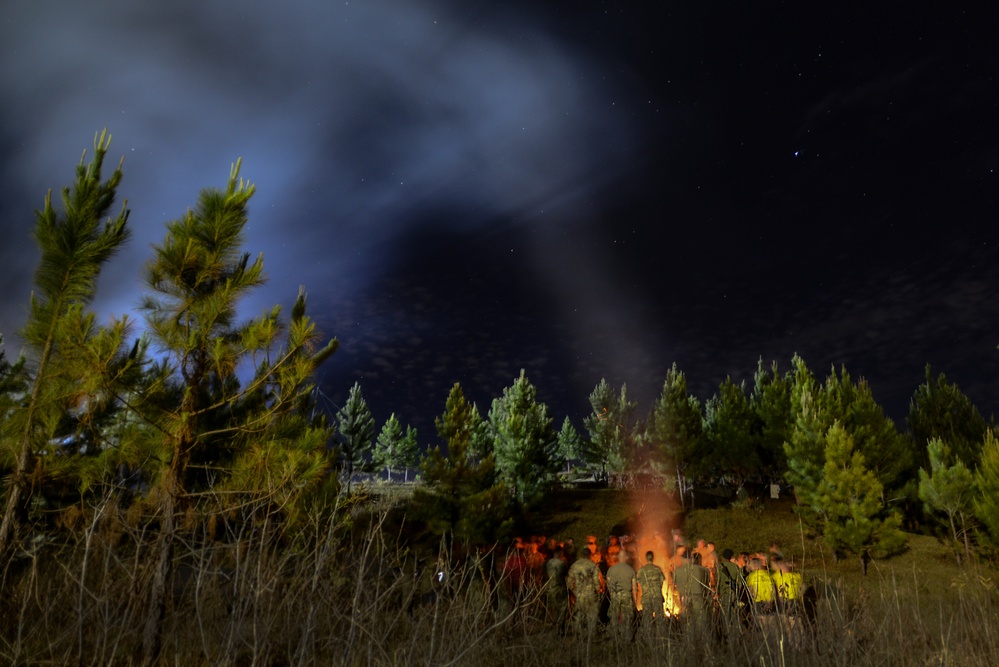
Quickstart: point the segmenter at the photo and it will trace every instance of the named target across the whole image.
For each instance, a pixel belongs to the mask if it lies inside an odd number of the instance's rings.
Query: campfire
[[[678,616],[682,611],[679,598],[672,583],[673,562],[669,554],[672,552],[672,548],[659,532],[649,536],[642,534],[637,534],[634,539],[635,545],[635,552],[638,556],[639,563],[644,562],[644,554],[648,551],[655,553],[654,564],[661,568],[666,575],[662,590],[664,601],[664,615],[669,616]],[[641,600],[638,600],[638,611],[642,610]]]

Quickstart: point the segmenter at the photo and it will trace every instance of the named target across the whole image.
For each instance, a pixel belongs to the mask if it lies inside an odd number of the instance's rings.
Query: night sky
[[[142,294],[141,267],[171,221],[195,204],[200,188],[224,186],[231,162],[243,157],[243,175],[255,184],[245,250],[263,254],[270,282],[243,305],[247,317],[278,303],[290,306],[300,284],[310,292],[310,312],[342,346],[322,371],[322,392],[335,407],[357,380],[379,423],[391,412],[421,428],[421,443],[434,440],[431,423],[456,380],[483,411],[524,368],[559,424],[567,413],[581,429],[588,395],[601,378],[627,387],[645,415],[674,361],[703,401],[726,375],[750,381],[759,357],[786,370],[795,351],[823,378],[833,364],[869,381],[876,397],[901,426],[927,363],[961,387],[986,416],[999,412],[999,228],[999,42],[996,17],[959,8],[959,4],[819,3],[383,0],[260,2],[41,1],[8,3],[0,11],[0,222],[2,226],[0,328],[14,357],[38,256],[29,232],[47,191],[70,184],[81,153],[104,126],[113,134],[109,163],[126,156],[120,196],[129,200],[133,240],[105,270],[95,307],[104,318],[133,311]]]

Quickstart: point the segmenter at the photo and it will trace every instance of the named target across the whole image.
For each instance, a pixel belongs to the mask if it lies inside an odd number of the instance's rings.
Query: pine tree
[[[837,554],[845,550],[860,557],[863,572],[866,576],[867,562],[871,557],[895,553],[905,545],[905,536],[901,529],[901,517],[894,512],[882,518],[882,487],[875,474],[866,467],[863,454],[855,450],[853,439],[837,421],[826,434],[825,460],[822,479],[815,494],[816,507],[825,517],[824,542]]]
[[[650,448],[652,458],[664,469],[675,473],[681,504],[685,506],[685,497],[695,477],[705,472],[711,461],[705,454],[703,435],[703,420],[700,403],[697,398],[688,394],[685,376],[674,363],[668,373],[660,396],[654,405],[647,420],[644,437]]]
[[[310,469],[312,480],[320,481],[327,433],[323,426],[302,420],[301,411],[312,389],[309,380],[316,367],[336,350],[336,339],[320,346],[314,325],[304,314],[304,292],[295,305],[285,347],[271,358],[283,329],[278,306],[257,318],[238,324],[237,307],[242,298],[265,282],[262,254],[251,264],[249,255],[241,250],[253,186],[239,178],[239,161],[232,167],[226,188],[202,190],[195,208],[167,226],[167,233],[146,268],[146,281],[151,293],[142,300],[149,333],[164,359],[154,371],[160,380],[138,394],[133,407],[160,436],[158,460],[165,462],[152,484],[159,507],[159,538],[143,641],[145,660],[154,661],[159,653],[160,631],[172,569],[179,517],[190,500],[189,491],[219,483],[204,469],[222,470],[245,455],[266,466],[265,479],[286,478],[288,470]],[[237,370],[256,361],[256,374],[244,388],[238,380]],[[290,443],[302,451],[273,454]]]
[[[822,476],[825,447],[825,435],[834,422],[838,422],[853,440],[858,451],[864,456],[868,469],[875,474],[884,489],[902,496],[910,492],[902,489],[916,476],[913,467],[914,458],[910,441],[898,432],[893,422],[876,402],[869,386],[863,379],[854,383],[844,368],[838,375],[834,367],[823,385],[819,385],[798,355],[793,358],[794,369],[791,382],[791,402],[794,421],[784,448],[788,467],[785,477],[794,487],[799,503],[806,512],[808,506],[814,506],[813,496]]]
[[[754,384],[750,397],[750,405],[755,414],[759,431],[760,458],[762,470],[773,478],[782,477],[788,468],[783,444],[789,440],[792,421],[791,398],[791,381],[789,377],[780,375],[776,362],[772,362],[769,372],[765,369],[761,358],[754,376]]]
[[[417,515],[423,518],[431,530],[440,535],[452,537],[467,546],[494,542],[509,530],[509,493],[497,476],[493,454],[478,461],[469,455],[473,438],[481,428],[482,419],[475,405],[466,401],[460,385],[456,383],[452,388],[447,399],[444,413],[435,420],[438,434],[446,448],[446,456],[439,445],[429,450],[421,467],[424,483],[414,491],[414,505]]]
[[[758,419],[749,402],[744,383],[736,384],[727,376],[713,397],[706,402],[703,422],[703,431],[706,455],[710,462],[709,467],[716,476],[731,475],[740,485],[750,477],[759,473],[762,466],[760,455],[761,450]]]
[[[575,460],[580,460],[583,455],[583,442],[578,432],[572,424],[567,415],[564,420],[561,428],[557,435],[558,445],[558,456],[565,461],[567,474],[570,469],[570,461]]]
[[[987,429],[981,450],[980,462],[974,474],[976,493],[973,503],[975,518],[986,528],[989,539],[994,547],[999,547],[999,440],[992,429]]]
[[[416,463],[418,452],[418,444],[416,436],[416,431],[412,426],[408,426],[405,431],[396,416],[393,412],[383,426],[376,439],[373,455],[373,463],[378,467],[385,467],[388,481],[391,481],[393,470],[406,469]],[[408,481],[408,470],[405,480]]]
[[[392,468],[397,465],[397,457],[398,447],[403,438],[403,431],[402,426],[393,412],[383,426],[376,439],[372,460],[373,466],[385,468],[388,481],[392,481]]]
[[[405,433],[397,448],[398,456],[398,466],[404,470],[404,482],[409,482],[408,477],[409,469],[415,467],[420,459],[420,451],[416,428],[412,426],[407,426]]]
[[[6,359],[6,350],[0,349],[0,424],[7,422],[13,410],[19,403],[27,387],[27,383],[24,374],[26,358],[22,355],[13,364]],[[4,340],[0,333],[0,347]],[[0,452],[7,452],[6,448],[1,448]],[[5,460],[3,466],[6,468],[8,464]]]
[[[932,438],[927,445],[930,471],[920,468],[918,494],[923,503],[927,514],[935,517],[942,513],[946,516],[947,524],[950,529],[958,564],[960,564],[960,553],[957,545],[963,540],[966,555],[970,556],[970,545],[967,535],[967,520],[975,496],[974,475],[959,459],[953,465],[949,465],[952,458],[949,448],[938,438]]]
[[[620,472],[624,470],[628,462],[630,450],[633,444],[634,411],[638,405],[627,398],[627,387],[623,384],[618,394],[609,386],[605,379],[601,380],[588,397],[592,411],[583,422],[590,438],[583,445],[582,458],[587,465],[598,467],[602,476],[606,477],[607,472]]]
[[[497,471],[505,484],[513,493],[519,504],[524,507],[540,500],[554,479],[563,462],[558,453],[558,441],[547,406],[536,401],[536,388],[530,383],[522,369],[519,377],[512,386],[504,389],[503,396],[494,400],[488,417],[489,431],[493,441]]]
[[[314,372],[338,347],[335,339],[321,347],[321,335],[314,322],[306,314],[306,292],[301,288],[293,306],[284,344],[274,357],[278,362],[265,361],[259,364],[253,390],[247,392],[231,405],[236,428],[232,430],[235,452],[225,471],[226,475],[216,487],[221,491],[238,494],[239,501],[246,507],[255,508],[258,514],[282,516],[284,530],[298,526],[311,510],[324,509],[339,490],[335,477],[328,475],[333,460],[328,445],[334,431],[315,404]]]
[[[854,383],[845,368],[841,368],[838,376],[834,367],[825,383],[821,397],[823,414],[828,425],[838,420],[854,440],[857,450],[863,454],[867,466],[876,476],[886,491],[898,492],[908,482],[916,477],[916,457],[911,440],[898,431],[893,421],[885,415],[883,408],[876,402],[869,384],[862,378]]]
[[[13,364],[6,360],[5,350],[0,349],[0,477],[5,478],[13,469],[15,458],[15,451],[10,446],[11,435],[16,437],[9,427],[13,419],[13,415],[22,405],[27,387],[27,379],[24,372],[27,359],[21,355]],[[3,345],[3,338],[0,334],[0,345]]]
[[[916,449],[924,448],[931,439],[938,438],[947,444],[952,454],[970,470],[977,466],[988,424],[968,397],[954,384],[948,383],[943,373],[934,378],[929,363],[925,370],[925,383],[919,386],[912,397],[907,422]],[[926,450],[919,459],[924,467],[929,464]]]
[[[795,355],[792,360],[792,371],[789,378],[792,421],[789,431],[789,437],[783,446],[787,468],[785,477],[795,490],[799,513],[803,514],[808,521],[813,522],[818,518],[814,515],[815,495],[822,478],[826,443],[825,434],[828,429],[825,417],[821,411],[820,389],[813,374],[809,370],[801,357]]]
[[[341,465],[345,466],[348,485],[346,490],[350,491],[351,480],[354,470],[363,466],[365,457],[371,452],[374,440],[374,420],[370,410],[362,395],[360,385],[356,382],[348,393],[348,398],[344,405],[337,413],[337,427],[339,434],[338,454]]]
[[[52,203],[51,192],[46,196],[43,209],[37,213],[33,236],[41,251],[41,259],[34,277],[36,290],[32,295],[28,320],[21,332],[22,341],[32,354],[28,394],[23,407],[4,421],[5,442],[9,444],[14,460],[10,482],[6,486],[6,498],[0,530],[0,559],[6,555],[19,524],[25,519],[33,487],[31,479],[38,460],[37,452],[44,450],[58,433],[58,424],[71,406],[84,404],[87,397],[70,379],[65,367],[80,356],[80,345],[89,345],[100,333],[94,329],[94,318],[84,310],[95,296],[98,277],[104,265],[121,247],[128,238],[126,207],[115,217],[109,216],[122,176],[121,163],[106,181],[102,180],[102,166],[111,140],[106,131],[95,137],[93,160],[88,164],[81,160],[74,186],[62,189],[63,212],[59,214]],[[121,339],[112,356],[118,364]],[[124,334],[126,326],[122,323],[115,332]]]

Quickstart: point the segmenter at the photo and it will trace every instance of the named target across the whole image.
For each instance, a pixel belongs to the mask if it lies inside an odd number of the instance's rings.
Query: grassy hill
[[[719,552],[727,547],[736,552],[764,552],[776,541],[786,558],[791,559],[805,573],[841,581],[850,589],[859,590],[875,582],[888,581],[911,583],[916,592],[928,596],[942,596],[962,587],[970,567],[959,568],[951,547],[932,536],[909,534],[906,551],[888,559],[871,561],[868,577],[862,577],[859,560],[855,558],[836,560],[819,537],[809,536],[789,500],[759,502],[750,508],[691,509],[685,512],[663,493],[596,488],[592,489],[568,489],[557,492],[546,506],[532,517],[531,527],[535,532],[562,538],[573,537],[577,544],[585,543],[586,535],[596,535],[601,541],[611,534],[680,528],[688,540],[704,539],[715,542]],[[988,564],[975,564],[976,576],[996,577],[999,573]]]
[[[679,664],[852,664],[999,664],[999,573],[991,563],[979,562],[958,567],[952,548],[931,536],[909,534],[905,551],[887,559],[871,561],[864,577],[858,557],[837,560],[820,538],[808,534],[789,499],[757,501],[751,507],[682,510],[662,492],[597,488],[562,489],[525,521],[524,534],[542,534],[563,539],[572,537],[580,548],[590,534],[602,541],[612,534],[660,532],[666,536],[671,528],[680,528],[689,541],[701,538],[715,542],[718,550],[766,551],[773,542],[802,570],[806,586],[814,586],[823,596],[818,622],[807,637],[747,635],[723,647],[678,643],[669,644],[673,657],[665,662],[657,652],[654,661]]]
[[[529,593],[514,604],[498,559],[486,566],[470,557],[438,560],[433,548],[443,546],[409,515],[412,485],[373,486],[341,499],[338,511],[309,517],[294,532],[274,523],[227,521],[220,530],[210,530],[213,517],[191,515],[178,556],[171,606],[165,620],[165,664],[231,665],[256,664],[551,666],[611,665],[986,665],[999,664],[999,575],[988,563],[958,568],[949,548],[930,537],[910,535],[906,552],[871,564],[865,578],[856,559],[835,562],[820,540],[806,534],[788,502],[762,502],[751,508],[682,509],[662,493],[592,488],[563,489],[520,523],[522,534],[573,538],[581,548],[587,537],[631,533],[643,538],[680,526],[688,539],[703,538],[738,551],[764,551],[774,540],[801,568],[807,584],[820,592],[813,621],[780,619],[767,625],[753,620],[735,631],[692,627],[676,620],[618,643],[601,628],[593,638],[562,631],[550,621],[542,592]],[[137,641],[152,569],[148,567],[149,533],[112,504],[80,518],[81,527],[59,529],[3,567],[4,598],[0,604],[0,662],[7,664],[138,664]]]

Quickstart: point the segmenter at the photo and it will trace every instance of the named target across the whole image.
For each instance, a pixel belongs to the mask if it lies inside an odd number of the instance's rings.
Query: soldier
[[[539,549],[543,554],[545,556],[546,560],[552,558],[556,549],[559,545],[557,541],[554,537],[549,537],[545,542],[543,549]]]
[[[572,537],[568,537],[565,541],[563,547],[564,558],[565,558],[567,565],[571,566],[576,559],[576,546]]]
[[[702,554],[701,564],[710,571],[712,590],[717,593],[717,576],[718,560],[716,550],[716,546],[714,542],[707,542],[703,553]]]
[[[618,537],[614,535],[610,535],[608,539],[608,545],[605,551],[605,560],[610,567],[619,562],[618,558],[618,554],[621,550],[621,546]]]
[[[707,545],[705,539],[698,539],[692,551],[695,553],[700,555],[702,564],[703,564],[707,553]]]
[[[671,531],[672,541],[671,557],[676,557],[682,546],[686,551],[687,543],[681,529],[676,528]]]
[[[596,536],[591,535],[586,537],[586,548],[589,552],[591,560],[598,565],[602,562],[602,556],[598,541]]]
[[[652,625],[664,617],[664,607],[663,586],[665,582],[665,575],[661,568],[654,564],[654,551],[648,551],[645,555],[646,564],[641,567],[636,574],[635,580],[636,584],[635,597],[641,599],[641,627],[645,630],[651,629]]]
[[[741,568],[733,559],[733,550],[725,549],[722,553],[716,569],[717,583],[717,595],[722,625],[728,633],[735,633],[740,629],[738,612],[745,595],[745,583]]]
[[[515,538],[514,543],[502,563],[501,575],[502,589],[509,603],[513,606],[518,605],[521,601],[528,578],[527,560],[524,554],[524,545],[521,538]]]
[[[600,574],[596,564],[591,559],[590,549],[586,547],[581,550],[579,558],[569,568],[567,578],[567,587],[572,593],[575,601],[573,606],[572,615],[574,629],[580,635],[585,630],[587,636],[591,636],[596,627],[600,597],[602,590]]]
[[[608,614],[612,632],[618,640],[624,640],[630,638],[630,630],[634,616],[635,598],[634,592],[636,572],[628,562],[628,555],[626,551],[620,549],[616,554],[617,562],[608,569],[606,577],[607,588],[610,596]]]
[[[532,540],[527,547],[525,561],[525,584],[527,588],[533,591],[539,590],[544,583],[545,565],[546,559],[540,548],[540,543],[536,540]]]
[[[681,601],[683,617],[690,623],[695,623],[700,627],[706,625],[710,609],[711,592],[709,571],[700,564],[700,554],[695,552],[692,559],[688,559],[684,553],[682,563],[675,570],[673,574],[676,589]]]
[[[747,569],[750,556],[748,552],[740,552],[737,557],[732,560],[742,571],[744,576],[747,572]]]
[[[556,547],[552,558],[545,563],[546,583],[546,602],[548,619],[560,632],[564,631],[565,621],[568,611],[568,592],[567,583],[568,565],[564,557],[564,553],[562,547]]]
[[[623,550],[627,552],[629,564],[636,569],[640,567],[641,563],[638,552],[638,547],[635,538],[636,537],[632,534],[622,536],[621,541]]]

